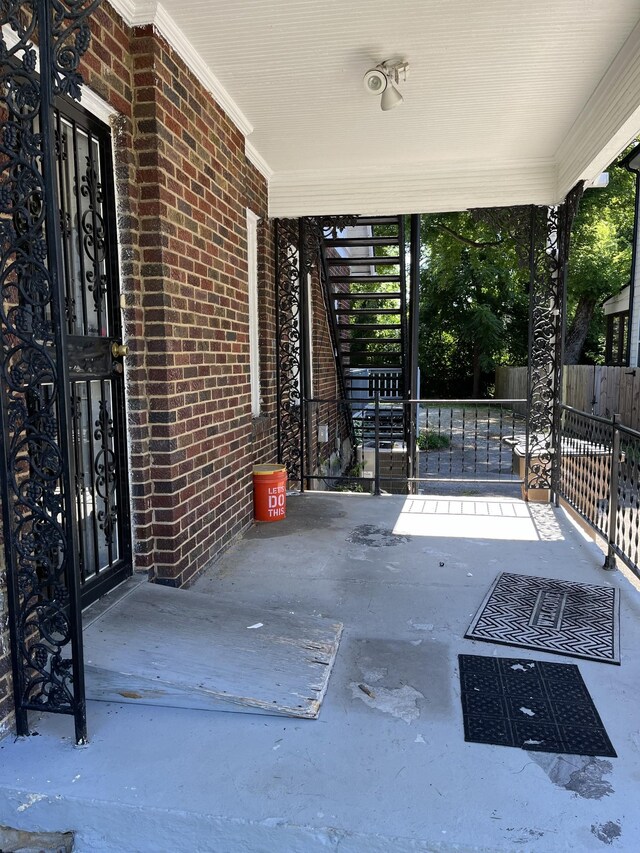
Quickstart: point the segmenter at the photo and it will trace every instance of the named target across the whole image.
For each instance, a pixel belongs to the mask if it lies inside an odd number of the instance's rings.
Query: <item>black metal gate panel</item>
[[[131,550],[127,487],[125,401],[122,358],[126,351],[121,342],[116,230],[110,129],[69,103],[55,110],[57,179],[59,192],[69,384],[73,433],[75,512],[78,529],[79,567],[83,605],[87,605],[131,573]]]
[[[354,216],[333,216],[275,220],[276,338],[277,426],[278,461],[287,467],[289,487],[305,488],[305,478],[309,473],[308,451],[311,444],[310,427],[311,412],[307,403],[310,398],[310,342],[312,331],[309,326],[306,280],[316,271],[326,285],[326,270],[322,262],[321,247],[324,233],[331,230],[335,236],[336,232],[356,222]],[[337,353],[337,341],[334,337],[333,343]]]
[[[74,452],[62,234],[65,227],[60,218],[57,147],[54,117],[54,97],[79,98],[82,79],[77,67],[90,42],[89,19],[100,0],[1,0],[0,5],[0,225],[0,463],[2,467],[2,518],[7,570],[7,595],[17,733],[28,734],[28,710],[73,715],[77,743],[87,741],[78,550],[78,530],[75,517]]]

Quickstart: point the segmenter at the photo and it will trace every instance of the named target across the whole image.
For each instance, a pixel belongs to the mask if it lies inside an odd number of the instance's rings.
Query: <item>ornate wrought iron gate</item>
[[[566,282],[571,228],[583,191],[583,183],[579,182],[568,195],[561,206],[551,208],[531,207],[529,222],[530,303],[527,426],[525,487],[527,491],[541,489],[556,492],[559,475],[559,437],[566,303]]]
[[[82,651],[80,545],[81,538],[76,517],[75,461],[74,439],[90,422],[77,417],[79,405],[71,402],[69,330],[73,323],[64,282],[73,252],[98,258],[99,223],[94,214],[85,245],[64,251],[63,232],[82,233],[82,212],[99,202],[88,185],[67,221],[59,197],[64,185],[60,156],[67,130],[55,125],[54,97],[61,96],[79,97],[81,79],[77,66],[91,39],[87,20],[100,0],[1,0],[0,5],[0,57],[2,61],[0,76],[3,104],[0,145],[0,343],[3,351],[0,384],[2,503],[14,691],[18,734],[28,734],[28,710],[35,710],[74,715],[77,742],[86,741],[86,716]],[[98,442],[107,450],[108,418],[101,414]],[[101,288],[102,264],[93,263],[93,288]],[[101,463],[107,481],[110,462]],[[81,377],[87,382],[95,381],[89,371]],[[106,513],[105,526],[111,524],[111,513]]]
[[[306,322],[307,312],[302,304],[305,290],[302,286],[303,265],[301,261],[299,248],[304,242],[298,220],[278,220],[275,225],[276,253],[276,325],[277,419],[278,460],[286,466],[290,483],[301,483],[301,462],[304,452],[304,438],[302,408],[302,398],[304,394],[304,379],[306,372]]]
[[[126,465],[125,407],[122,356],[127,352],[120,342],[121,336],[113,175],[110,129],[67,102],[55,111],[57,182],[59,194],[66,326],[74,457],[75,517],[78,528],[79,565],[82,605],[86,606],[131,573],[131,548]]]
[[[326,277],[326,269],[322,262],[321,246],[324,232],[331,229],[335,233],[355,222],[355,216],[278,219],[275,224],[276,331],[277,427],[278,460],[286,466],[290,485],[305,487],[305,452],[310,442],[308,417],[305,412],[305,402],[309,397],[310,380],[309,343],[311,331],[308,318],[307,289],[304,285],[309,275],[317,271],[324,281]],[[338,342],[334,338],[333,347],[338,358]]]

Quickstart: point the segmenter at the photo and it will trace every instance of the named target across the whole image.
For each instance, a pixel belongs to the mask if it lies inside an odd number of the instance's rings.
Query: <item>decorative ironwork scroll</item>
[[[528,409],[525,489],[554,489],[557,477],[559,430],[559,405],[561,401],[565,299],[565,285],[571,227],[583,189],[582,182],[568,196],[562,206],[550,208],[532,207],[530,217],[530,306],[528,374]]]
[[[559,450],[561,443],[561,422],[562,386],[566,322],[566,308],[567,298],[566,287],[572,226],[584,191],[584,182],[580,180],[567,195],[563,203],[558,209],[556,220],[557,266],[558,294],[560,314],[555,344],[555,362],[556,370],[553,418],[554,447]],[[551,470],[551,488],[554,493],[558,492],[561,462],[560,453],[556,452],[553,456]]]
[[[275,229],[276,243],[276,316],[277,362],[278,460],[286,466],[290,484],[301,484],[301,463],[303,450],[302,383],[303,374],[301,340],[301,270],[299,250],[299,234],[298,219],[281,219],[276,221]]]
[[[4,116],[0,128],[0,339],[2,364],[0,395],[3,490],[2,499],[17,734],[28,734],[28,710],[46,711],[74,715],[77,742],[86,741],[86,719],[76,535],[73,513],[71,434],[72,417],[67,375],[60,249],[61,224],[56,180],[53,100],[56,95],[79,96],[81,81],[78,65],[90,42],[88,19],[100,0],[0,0],[0,24],[11,35],[0,34],[0,83]]]
[[[337,217],[310,217],[298,219],[281,219],[276,221],[276,287],[278,458],[287,468],[290,483],[297,483],[304,489],[305,427],[304,399],[308,396],[309,370],[308,358],[310,329],[307,320],[306,288],[302,286],[308,274],[317,269],[322,278],[325,274],[321,261],[323,235],[328,231],[335,233],[357,221],[353,216]]]
[[[94,437],[98,445],[97,453],[94,462],[94,469],[96,488],[96,495],[103,505],[97,512],[96,518],[100,528],[103,532],[107,548],[111,551],[113,544],[117,521],[117,510],[114,497],[117,475],[117,468],[115,455],[113,449],[113,438],[114,434],[113,421],[109,412],[107,401],[102,398],[99,402],[99,413],[98,418],[95,422]]]
[[[558,357],[558,342],[561,337],[561,320],[562,300],[557,239],[557,208],[531,207],[530,214],[530,293],[529,346],[527,381],[528,392],[525,485],[525,489],[551,489],[551,470],[555,439],[554,430],[554,410],[559,370]]]

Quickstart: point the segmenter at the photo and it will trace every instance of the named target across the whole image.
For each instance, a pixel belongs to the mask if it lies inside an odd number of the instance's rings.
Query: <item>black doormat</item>
[[[617,757],[600,718],[576,665],[470,655],[459,655],[461,694],[466,742],[509,746],[536,751],[597,756]]]
[[[465,636],[469,638],[615,664],[620,664],[619,643],[619,590],[612,588],[504,572],[497,577],[474,618]]]

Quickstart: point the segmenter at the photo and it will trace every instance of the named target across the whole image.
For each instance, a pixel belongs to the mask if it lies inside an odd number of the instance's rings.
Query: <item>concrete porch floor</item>
[[[74,748],[70,718],[32,719],[36,735],[18,742],[6,737],[0,744],[0,824],[37,831],[74,830],[79,853],[209,851],[217,853],[301,853],[334,850],[344,853],[404,853],[410,851],[637,851],[639,842],[640,726],[637,709],[640,667],[640,593],[620,572],[604,573],[601,553],[571,525],[562,511],[509,498],[367,496],[316,494],[290,497],[286,521],[252,528],[195,586],[196,590],[274,609],[327,616],[344,622],[344,633],[319,720],[312,721],[89,702],[90,745]],[[577,663],[619,757],[614,759],[561,756],[464,742],[457,667],[459,652]],[[462,636],[496,574],[505,570],[621,588],[621,667],[466,640]]]

